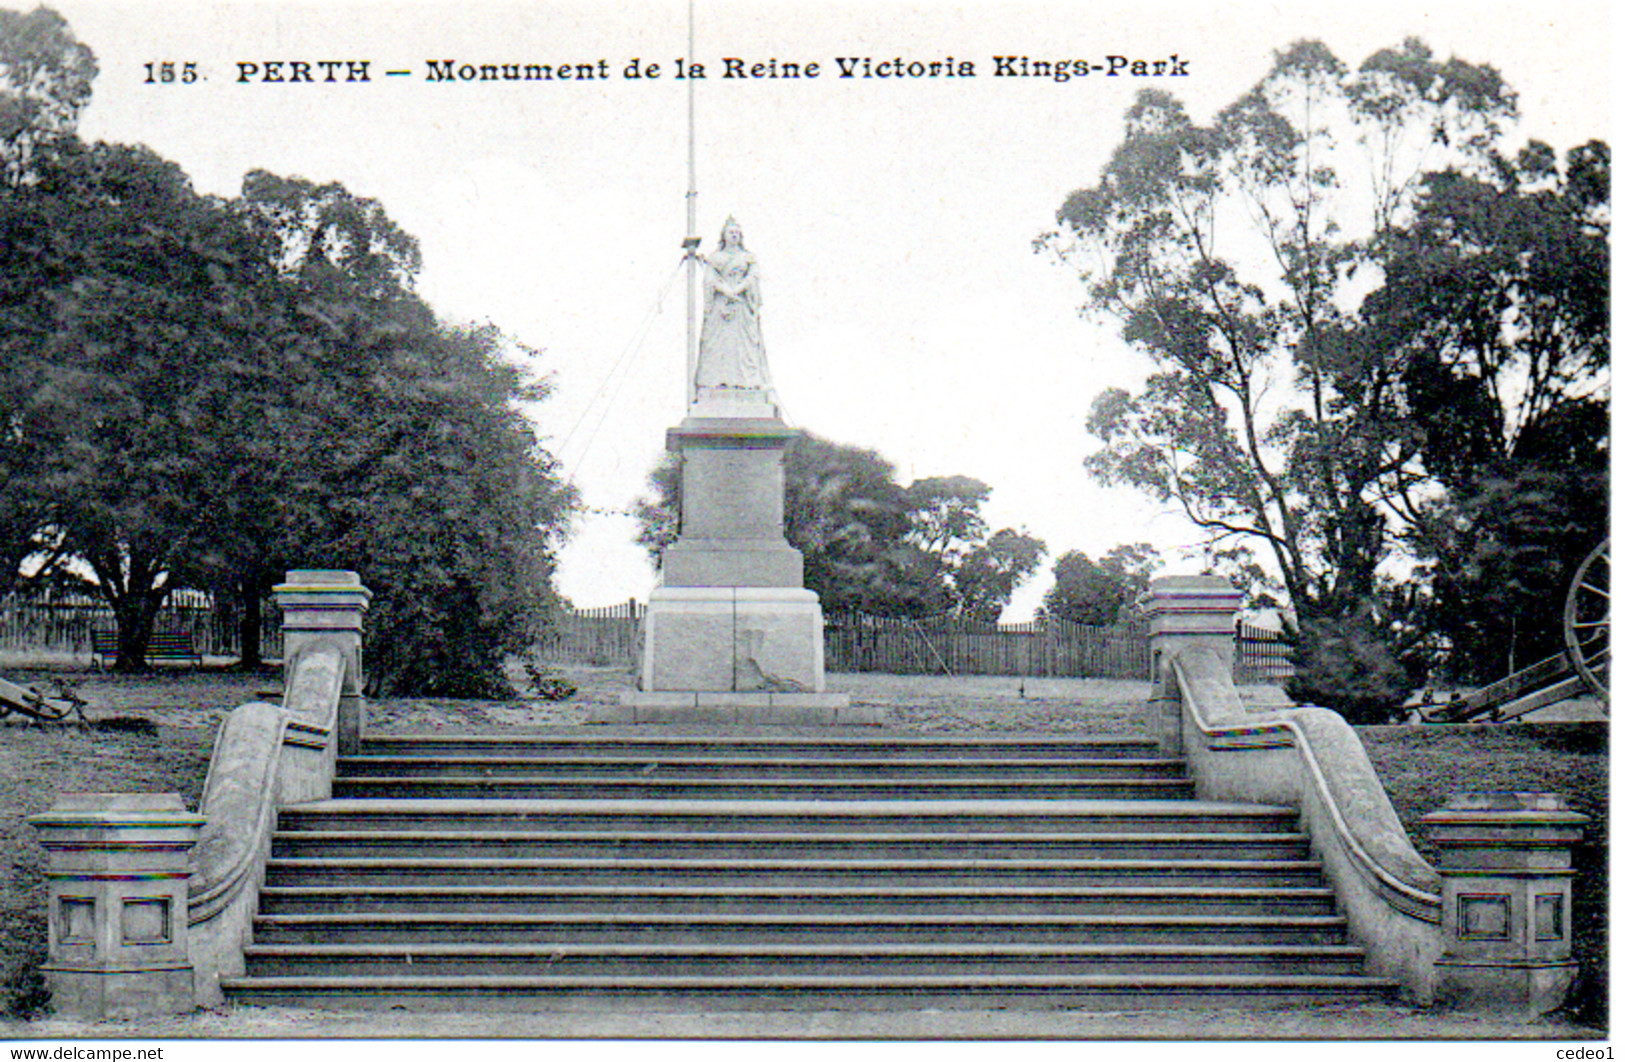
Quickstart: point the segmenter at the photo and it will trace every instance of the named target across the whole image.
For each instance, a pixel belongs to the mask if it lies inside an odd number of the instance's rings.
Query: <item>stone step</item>
[[[1000,800],[1158,800],[1193,796],[1195,783],[1183,778],[1130,778],[954,779],[830,778],[818,776],[667,779],[655,772],[645,776],[596,778],[539,776],[346,777],[335,780],[332,793],[337,799],[530,800],[604,799],[609,800],[859,800],[863,801]]]
[[[341,764],[333,798],[280,810],[244,977],[221,981],[232,1002],[289,1006],[448,1009],[741,1009],[1225,1005],[1293,1000],[1366,1001],[1392,993],[1393,984],[1367,976],[1292,808],[1196,800],[1182,764],[1139,738],[862,734],[847,730],[696,734],[639,726],[508,737],[375,736]]]
[[[1145,886],[1162,884],[1209,887],[1312,887],[1320,884],[1321,864],[1312,860],[1161,860],[966,858],[894,859],[811,859],[603,858],[591,859],[327,858],[274,858],[267,863],[266,885],[357,886],[380,884],[449,885],[658,884],[731,884],[824,885],[881,882],[891,885],[961,884],[1034,885],[1049,884]]]
[[[1292,808],[1184,800],[789,800],[695,800],[387,799],[332,799],[291,806],[278,812],[279,831],[388,829],[490,832],[500,830],[535,832],[570,831],[741,832],[755,834],[884,833],[907,832],[946,836],[995,832],[1080,833],[1247,832],[1294,830],[1298,813]]]
[[[1338,915],[1178,915],[833,913],[815,914],[745,914],[708,911],[695,913],[394,913],[260,914],[254,920],[253,940],[257,944],[514,944],[557,945],[577,943],[649,945],[806,944],[999,943],[1121,945],[1340,945],[1346,943],[1346,922]]]
[[[965,757],[903,758],[870,755],[821,760],[806,757],[694,755],[674,749],[667,753],[535,756],[446,754],[432,755],[366,755],[343,757],[338,762],[339,777],[348,780],[381,777],[439,778],[444,777],[583,777],[587,778],[656,777],[663,779],[709,779],[745,776],[769,779],[816,777],[830,779],[957,779],[995,781],[1059,778],[1183,778],[1184,760],[1120,756],[1095,758],[1049,757]]]
[[[1361,973],[1363,952],[1352,946],[1074,945],[988,944],[762,945],[514,945],[510,944],[254,945],[245,950],[247,971],[252,977],[345,976],[646,976],[667,975],[722,976],[961,974],[1051,975],[1154,974],[1254,976],[1281,975],[1355,976]]]
[[[722,733],[703,735],[657,732],[659,728],[646,725],[631,733],[606,733],[604,727],[533,735],[371,735],[362,743],[364,756],[484,756],[535,759],[669,756],[755,758],[831,761],[840,759],[937,760],[1000,758],[1082,760],[1116,757],[1147,759],[1159,758],[1156,744],[1144,738],[1094,735],[1014,736],[990,734],[925,735],[890,732],[884,735],[856,735],[839,728],[817,736],[787,735],[769,731],[754,734]]]
[[[354,1009],[459,1010],[610,1009],[631,1004],[643,1011],[686,1011],[700,1007],[717,1010],[946,1009],[1017,1007],[1138,1008],[1169,1006],[1240,1006],[1289,999],[1355,1003],[1386,998],[1396,990],[1394,982],[1364,977],[1309,976],[1109,975],[908,974],[887,976],[823,975],[741,977],[667,976],[542,977],[347,977],[223,978],[221,984],[235,1003],[254,1005]]]
[[[268,915],[330,913],[636,913],[819,914],[827,913],[1008,914],[1151,914],[1302,915],[1330,914],[1335,910],[1332,892],[1325,887],[1260,889],[1187,887],[956,886],[900,886],[873,888],[850,886],[552,886],[469,886],[463,887],[396,885],[392,886],[280,886],[261,889],[259,910]]]
[[[413,857],[515,859],[693,859],[854,858],[893,859],[1123,859],[1269,861],[1305,859],[1308,852],[1308,836],[1282,828],[1277,832],[1200,832],[1200,823],[1175,832],[1047,832],[1036,830],[1014,833],[991,829],[973,834],[897,830],[910,822],[894,823],[891,831],[802,833],[787,829],[771,832],[746,832],[715,824],[703,830],[609,828],[585,830],[507,828],[502,830],[391,829],[388,823],[367,823],[367,829],[350,829],[344,817],[328,816],[318,820],[297,820],[298,829],[278,831],[273,838],[273,855],[278,858],[408,858]]]

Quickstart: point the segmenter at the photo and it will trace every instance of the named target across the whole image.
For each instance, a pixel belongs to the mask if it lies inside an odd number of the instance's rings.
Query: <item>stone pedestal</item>
[[[1438,868],[1443,884],[1444,953],[1435,965],[1438,982],[1436,1001],[1442,1006],[1519,1014],[1530,1020],[1562,1007],[1578,968],[1573,959],[1571,846],[1581,840],[1587,817],[1569,810],[1561,796],[1537,793],[1492,793],[1454,795],[1443,808],[1423,818],[1440,853]]]
[[[682,455],[680,539],[663,552],[660,585],[652,592],[645,620],[639,690],[623,697],[620,707],[595,709],[594,722],[680,721],[825,724],[879,721],[873,708],[854,713],[847,695],[826,693],[823,660],[823,619],[817,596],[803,587],[802,556],[784,537],[784,450],[795,436],[763,392],[734,389],[702,389],[687,418],[667,435],[667,449]]]
[[[1227,672],[1234,666],[1235,617],[1243,595],[1220,576],[1167,576],[1152,579],[1150,590],[1139,599],[1148,616],[1154,688],[1146,710],[1146,730],[1166,755],[1180,755],[1182,751],[1179,692],[1171,687],[1170,664],[1177,652],[1191,645],[1209,649],[1220,657]]]
[[[287,572],[287,581],[273,588],[283,617],[283,654],[285,669],[303,652],[315,645],[335,645],[345,654],[346,664],[338,717],[338,752],[343,755],[358,754],[365,725],[365,706],[362,694],[364,682],[362,647],[363,623],[372,595],[355,572],[340,570],[294,570]]]
[[[92,1020],[188,1012],[194,1008],[193,973],[188,951],[188,857],[206,820],[186,810],[178,794],[147,795],[80,793],[63,795],[48,812],[30,819],[47,854],[49,954],[43,970],[57,1014]]]

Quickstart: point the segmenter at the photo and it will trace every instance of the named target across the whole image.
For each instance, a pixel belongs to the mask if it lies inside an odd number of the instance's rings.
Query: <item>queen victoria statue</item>
[[[730,217],[723,227],[718,247],[710,256],[699,256],[704,266],[704,315],[698,350],[695,382],[701,396],[708,389],[738,389],[771,393],[771,384],[762,340],[759,315],[761,298],[758,267],[754,255],[743,246],[740,225]]]

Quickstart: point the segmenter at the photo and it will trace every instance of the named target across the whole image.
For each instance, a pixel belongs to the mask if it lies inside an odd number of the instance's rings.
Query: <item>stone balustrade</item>
[[[1424,820],[1443,856],[1435,869],[1414,849],[1353,728],[1338,714],[1318,707],[1257,711],[1244,706],[1232,682],[1233,610],[1241,598],[1223,578],[1198,576],[1156,579],[1142,600],[1150,615],[1155,684],[1147,710],[1146,727],[1167,753],[1185,755],[1201,798],[1296,806],[1355,940],[1365,949],[1373,972],[1399,979],[1411,1000],[1534,1017],[1560,1007],[1573,980],[1569,852],[1586,820],[1550,794],[1463,794]]]
[[[198,815],[185,810],[179,795],[64,793],[47,813],[31,818],[47,854],[49,949],[43,971],[57,1013],[90,1020],[181,1012],[220,1001],[219,977],[241,972],[278,806],[328,797],[340,746],[358,748],[365,725],[361,644],[364,614],[371,595],[351,571],[292,571],[276,591],[284,619],[285,691],[282,706],[256,702],[235,708],[219,729]]]

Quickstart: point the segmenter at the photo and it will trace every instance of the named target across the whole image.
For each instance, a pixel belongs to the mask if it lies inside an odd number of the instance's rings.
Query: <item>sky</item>
[[[494,323],[530,349],[526,369],[553,382],[553,397],[532,412],[540,434],[588,505],[561,554],[559,588],[583,608],[645,597],[655,578],[628,514],[683,407],[685,317],[679,268],[686,210],[688,81],[675,78],[678,58],[707,66],[694,91],[698,231],[708,249],[731,214],[763,270],[763,339],[786,416],[795,426],[882,453],[904,482],[930,475],[969,474],[994,488],[985,512],[992,527],[1020,526],[1048,543],[1050,559],[1075,548],[1097,557],[1118,543],[1151,541],[1171,571],[1193,570],[1199,536],[1182,517],[1130,492],[1088,480],[1081,459],[1097,445],[1084,427],[1091,400],[1106,387],[1135,387],[1151,367],[1107,323],[1079,316],[1083,290],[1075,274],[1032,247],[1070,191],[1094,183],[1121,135],[1123,112],[1141,87],[1171,90],[1201,120],[1266,74],[1275,48],[1318,37],[1348,64],[1416,35],[1440,55],[1496,65],[1519,94],[1522,118],[1509,140],[1544,139],[1560,150],[1609,134],[1610,27],[1607,4],[1371,2],[1113,3],[698,2],[692,55],[685,3],[493,2],[156,3],[151,0],[67,0],[53,4],[97,55],[101,72],[79,129],[86,138],[143,143],[182,165],[201,192],[232,196],[252,169],[330,182],[379,201],[424,251],[418,290],[445,319]],[[1111,55],[1162,62],[1181,76],[994,77],[995,55],[1105,63]],[[430,63],[597,65],[609,79],[505,83],[430,80]],[[841,78],[837,58],[948,63],[972,62],[975,77]],[[723,59],[820,65],[818,78],[721,78]],[[147,84],[149,64],[195,62],[197,81]],[[1050,581],[1046,571],[1019,590],[1006,618],[1028,617]],[[623,76],[632,59],[662,67],[658,78]],[[288,82],[295,61],[311,63],[316,83]],[[345,81],[349,67],[321,63],[367,63],[368,81]]]

